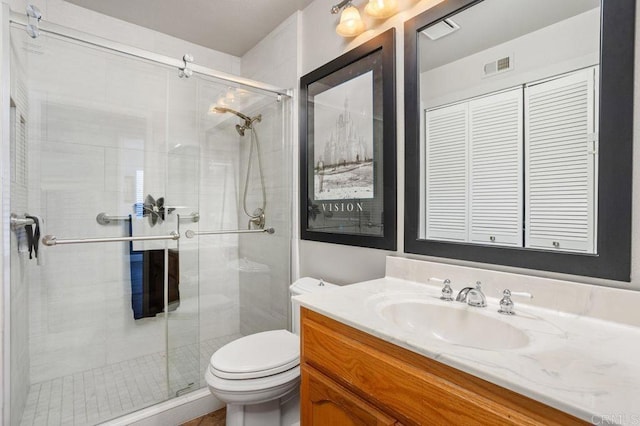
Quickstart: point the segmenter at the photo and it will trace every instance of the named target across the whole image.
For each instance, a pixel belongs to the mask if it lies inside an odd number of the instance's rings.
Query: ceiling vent
[[[485,64],[483,68],[483,77],[488,77],[497,74],[509,71],[513,69],[513,54],[490,62]]]
[[[427,37],[432,40],[436,40],[452,33],[458,30],[460,26],[450,19],[445,19],[427,28],[421,32]]]

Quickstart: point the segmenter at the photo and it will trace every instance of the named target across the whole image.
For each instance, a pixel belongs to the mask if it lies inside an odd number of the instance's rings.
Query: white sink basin
[[[529,342],[529,337],[522,331],[506,322],[473,310],[482,308],[472,308],[462,304],[454,302],[439,304],[424,300],[406,300],[380,304],[377,310],[380,316],[386,320],[404,330],[422,335],[426,333],[444,341],[454,344],[477,348],[492,350],[514,349],[526,346]]]

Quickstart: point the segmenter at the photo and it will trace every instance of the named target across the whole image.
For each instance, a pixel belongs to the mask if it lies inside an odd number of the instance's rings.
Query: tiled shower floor
[[[31,385],[28,394],[20,426],[93,425],[157,403],[167,399],[165,353],[157,353],[149,355]],[[190,389],[199,389],[204,371],[198,371],[204,368],[213,352],[230,341],[237,339],[241,335],[230,335],[201,342],[199,354],[196,345],[185,346],[175,349],[169,365],[173,392],[177,389],[185,388],[195,380],[199,380]]]

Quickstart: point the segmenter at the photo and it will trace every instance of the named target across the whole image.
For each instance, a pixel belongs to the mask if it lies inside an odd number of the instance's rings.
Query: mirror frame
[[[587,254],[545,251],[533,249],[501,247],[422,239],[418,239],[420,188],[420,145],[419,69],[418,34],[425,27],[475,5],[484,0],[448,0],[405,22],[405,205],[404,248],[407,253],[556,272],[629,282],[631,270],[632,176],[634,78],[635,0],[601,0],[599,160],[597,254]]]

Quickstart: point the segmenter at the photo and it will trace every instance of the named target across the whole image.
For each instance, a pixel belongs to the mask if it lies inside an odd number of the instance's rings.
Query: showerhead
[[[252,123],[255,121],[260,122],[262,117],[261,115],[256,116],[251,118],[237,111],[230,108],[224,107],[216,106],[211,109],[217,113],[231,113],[235,115],[244,120],[244,125],[237,124],[235,127],[237,131],[241,136],[245,136],[245,130],[252,128]]]

